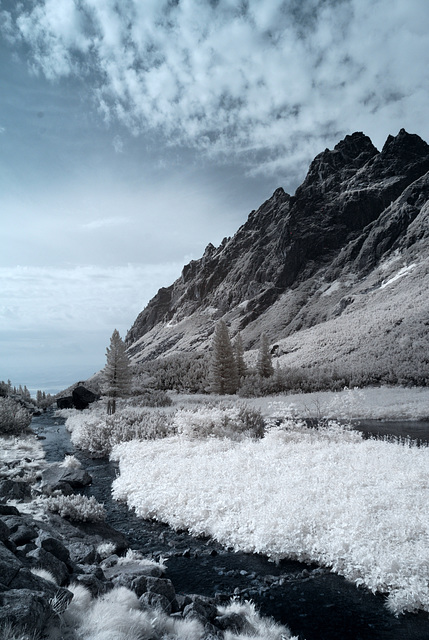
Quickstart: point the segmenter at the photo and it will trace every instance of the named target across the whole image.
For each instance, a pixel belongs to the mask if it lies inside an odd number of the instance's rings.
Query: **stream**
[[[107,512],[107,522],[126,535],[132,547],[155,559],[166,558],[167,569],[166,576],[171,579],[178,593],[197,593],[227,601],[234,595],[254,601],[261,613],[289,626],[292,632],[303,640],[429,640],[429,615],[424,613],[402,615],[398,618],[390,614],[384,605],[385,596],[372,594],[363,588],[358,588],[341,577],[315,565],[284,560],[276,565],[263,556],[233,552],[208,539],[195,538],[182,531],[175,531],[164,524],[138,518],[124,504],[111,500],[111,483],[118,473],[117,464],[104,459],[92,459],[83,452],[74,448],[64,425],[65,420],[49,411],[33,418],[32,428],[41,440],[48,462],[62,461],[67,453],[75,455],[92,476],[93,482],[83,493],[95,496],[98,501],[103,502]],[[366,421],[358,427],[367,435],[375,434],[417,438],[420,443],[429,442],[429,423],[383,423],[376,421]]]

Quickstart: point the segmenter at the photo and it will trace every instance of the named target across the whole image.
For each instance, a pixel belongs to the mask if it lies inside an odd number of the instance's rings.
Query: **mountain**
[[[232,337],[240,330],[246,350],[256,349],[262,332],[266,332],[281,366],[337,368],[372,373],[372,380],[377,380],[377,371],[383,371],[383,381],[391,371],[393,381],[401,380],[401,370],[418,371],[419,381],[429,377],[428,309],[429,271],[429,147],[421,138],[402,129],[396,137],[389,136],[379,152],[368,137],[359,132],[347,136],[331,150],[326,149],[313,160],[304,181],[292,197],[280,188],[249,217],[232,238],[225,238],[217,249],[210,243],[201,258],[184,266],[181,277],[169,287],[161,289],[137,318],[126,337],[129,354],[136,363],[173,354],[208,349],[215,322],[221,317],[228,323]]]

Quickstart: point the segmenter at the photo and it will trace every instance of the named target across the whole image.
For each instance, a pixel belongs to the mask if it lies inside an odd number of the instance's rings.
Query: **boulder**
[[[35,567],[43,569],[50,572],[58,585],[63,585],[67,583],[69,579],[69,572],[65,563],[60,560],[50,552],[46,551],[41,547],[27,553],[27,559],[30,559]]]
[[[73,397],[71,396],[65,396],[67,397],[58,398],[56,402],[57,402],[57,408],[60,409],[65,409],[74,408]]]
[[[73,404],[76,409],[81,410],[85,409],[92,403],[99,399],[99,396],[84,387],[85,386],[80,385],[73,390],[72,396]]]
[[[64,485],[68,485],[74,489],[77,488],[81,488],[88,485],[92,482],[92,478],[88,472],[84,469],[64,466],[60,463],[52,463],[49,467],[43,470],[42,475],[41,487],[42,491],[49,493],[56,490],[60,490]]]
[[[6,626],[9,624],[14,633],[14,637],[21,631],[31,630],[37,634],[42,631],[46,623],[52,614],[50,599],[46,594],[25,589],[12,589],[0,594],[0,626]]]
[[[22,501],[28,498],[31,498],[31,488],[29,484],[23,481],[18,481],[9,479],[5,479],[0,481],[0,498],[3,498],[7,500],[17,500]]]
[[[66,564],[70,562],[70,555],[69,551],[62,542],[48,534],[47,532],[41,532],[36,540],[36,544]]]
[[[12,581],[23,567],[23,565],[21,561],[17,559],[15,555],[0,541],[0,581],[5,587],[9,587],[9,586]]]

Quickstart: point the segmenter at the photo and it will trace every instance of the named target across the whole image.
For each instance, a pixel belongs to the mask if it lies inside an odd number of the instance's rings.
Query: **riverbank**
[[[230,598],[211,598],[196,594],[177,594],[172,582],[164,574],[166,566],[129,549],[129,543],[125,536],[104,522],[71,522],[53,513],[41,512],[40,501],[31,500],[43,490],[56,496],[54,484],[49,487],[47,480],[60,482],[64,493],[71,495],[77,480],[66,464],[66,473],[58,474],[63,467],[57,463],[47,466],[34,439],[30,437],[19,447],[16,440],[3,441],[2,451],[6,452],[8,443],[14,451],[23,450],[27,451],[27,461],[4,455],[0,466],[0,555],[0,639],[66,638],[70,640],[83,637],[87,640],[136,640],[169,638],[173,640],[201,640],[257,637],[275,640],[291,637],[285,626],[259,616],[252,605],[230,602]],[[79,474],[82,486],[87,484],[87,471]],[[71,468],[80,468],[75,463]],[[36,458],[30,457],[32,450]]]

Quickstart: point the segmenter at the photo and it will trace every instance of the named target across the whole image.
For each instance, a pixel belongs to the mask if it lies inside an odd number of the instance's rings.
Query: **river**
[[[32,419],[32,430],[41,438],[48,462],[61,461],[66,454],[74,454],[93,477],[92,485],[85,490],[87,495],[94,495],[107,509],[107,522],[125,534],[133,547],[156,559],[167,558],[167,576],[171,579],[178,593],[195,593],[227,599],[234,594],[254,601],[263,615],[270,615],[278,621],[288,625],[293,633],[303,640],[429,640],[429,616],[424,613],[403,615],[397,619],[385,609],[383,595],[374,595],[348,582],[343,578],[317,566],[284,560],[277,565],[258,555],[232,552],[207,539],[194,538],[183,531],[175,532],[164,524],[137,518],[125,505],[112,500],[110,487],[117,473],[117,465],[105,459],[92,459],[83,452],[74,449],[64,425],[64,419],[56,417],[49,411]],[[358,426],[367,436],[373,433],[398,437],[416,437],[421,442],[429,442],[429,423],[391,423],[389,427],[379,421],[366,421]]]

